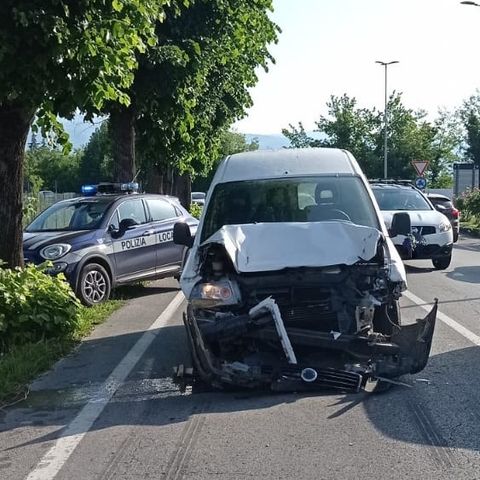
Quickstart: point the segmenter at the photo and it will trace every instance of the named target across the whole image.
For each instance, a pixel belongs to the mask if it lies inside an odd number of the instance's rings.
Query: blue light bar
[[[97,185],[84,185],[81,187],[81,191],[84,196],[95,196],[97,192]]]

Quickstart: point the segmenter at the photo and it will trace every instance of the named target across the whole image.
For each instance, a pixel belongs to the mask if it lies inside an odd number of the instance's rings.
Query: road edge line
[[[40,460],[25,480],[52,480],[59,472],[78,445],[100,415],[120,386],[125,380],[157,336],[159,332],[168,322],[184,301],[183,294],[180,290],[163,311],[147,329],[117,365],[99,389],[97,395],[89,401],[66,427],[54,444]]]
[[[480,337],[447,315],[439,311],[437,313],[437,318],[444,323],[468,340],[474,344],[480,347]],[[430,312],[432,305],[430,305],[426,302],[409,291],[403,293],[404,296],[409,299],[418,306],[419,306],[426,311]]]

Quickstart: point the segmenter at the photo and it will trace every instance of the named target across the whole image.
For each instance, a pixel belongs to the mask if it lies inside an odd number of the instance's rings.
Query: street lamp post
[[[384,61],[377,61],[375,62],[383,66],[385,71],[385,99],[384,122],[384,178],[387,179],[388,167],[387,169],[388,149],[388,145],[387,141],[388,137],[388,102],[387,79],[387,71],[388,65],[399,63],[398,61],[382,62]]]

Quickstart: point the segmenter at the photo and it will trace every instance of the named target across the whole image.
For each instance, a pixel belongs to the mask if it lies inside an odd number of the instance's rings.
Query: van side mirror
[[[182,222],[178,222],[174,224],[173,233],[173,242],[178,245],[182,245],[186,246],[190,248],[193,246],[194,238],[191,233],[190,227],[188,223]]]
[[[409,214],[404,212],[398,212],[393,215],[391,227],[389,231],[390,237],[394,237],[398,235],[406,236],[411,234],[411,222]]]

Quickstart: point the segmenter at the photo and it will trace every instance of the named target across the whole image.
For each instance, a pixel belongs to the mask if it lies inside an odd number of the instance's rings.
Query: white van
[[[391,230],[387,231],[371,189],[357,162],[349,152],[338,149],[316,148],[240,153],[226,158],[219,166],[207,196],[203,215],[194,239],[186,223],[175,224],[173,241],[191,248],[180,282],[189,304],[185,322],[191,348],[196,376],[218,388],[230,385],[254,388],[267,386],[276,391],[328,388],[357,391],[369,381],[387,381],[402,374],[418,372],[424,368],[428,359],[436,317],[436,304],[428,316],[413,325],[401,326],[398,300],[406,286],[405,268],[390,238],[410,233],[409,214],[399,213],[393,216]]]

